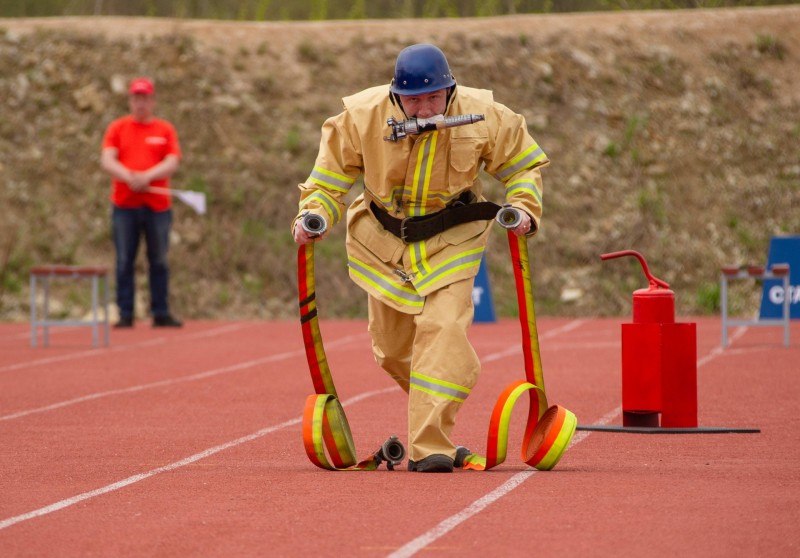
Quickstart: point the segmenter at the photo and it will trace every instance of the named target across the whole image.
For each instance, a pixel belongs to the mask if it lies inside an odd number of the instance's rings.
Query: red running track
[[[580,431],[554,472],[535,472],[517,458],[526,409],[517,409],[512,425],[508,461],[491,472],[458,471],[451,475],[425,475],[394,471],[336,473],[316,469],[303,454],[300,419],[304,400],[312,391],[297,322],[190,322],[182,330],[166,331],[140,326],[131,331],[112,331],[111,347],[92,349],[89,329],[53,329],[49,348],[32,348],[26,324],[0,324],[0,556],[460,556],[474,552],[491,556],[800,556],[800,423],[796,409],[800,394],[800,323],[792,323],[793,346],[784,348],[780,328],[736,328],[731,347],[721,351],[719,319],[698,318],[699,425],[762,429],[760,434],[650,435]],[[582,424],[620,424],[620,319],[541,319],[539,327],[548,398],[574,411]],[[392,433],[405,442],[405,396],[373,363],[364,321],[321,321],[321,326],[336,385],[349,417],[360,458],[375,450]],[[484,364],[481,380],[462,409],[454,438],[482,454],[492,403],[509,382],[524,377],[517,321],[474,325],[471,335]]]

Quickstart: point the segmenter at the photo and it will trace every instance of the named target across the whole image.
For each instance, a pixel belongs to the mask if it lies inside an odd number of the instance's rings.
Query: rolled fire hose
[[[509,426],[513,407],[522,394],[528,391],[530,403],[520,459],[539,470],[552,470],[568,447],[577,426],[575,414],[558,405],[548,406],[545,392],[534,309],[526,237],[517,237],[511,230],[519,224],[518,210],[505,205],[498,213],[497,220],[507,230],[519,306],[526,379],[508,385],[496,402],[490,421],[486,457],[473,453],[464,458],[463,469],[488,470],[502,463],[506,458]],[[300,246],[298,253],[298,287],[301,323],[309,368],[316,393],[307,398],[303,416],[303,431],[304,445],[308,458],[318,467],[330,470],[374,470],[385,460],[390,469],[404,458],[405,450],[395,437],[390,438],[377,452],[365,460],[357,461],[351,432],[344,412],[338,400],[325,354],[319,329],[315,293],[313,242]],[[301,223],[308,233],[320,236],[328,229],[324,218],[308,213]]]
[[[346,416],[338,398],[326,357],[319,328],[316,304],[313,242],[300,247],[298,251],[298,286],[300,318],[307,360],[315,392],[306,399],[303,415],[303,437],[306,453],[311,462],[321,468],[331,470],[376,470],[384,460],[390,471],[405,458],[405,448],[396,436],[391,436],[374,454],[358,462],[350,428]],[[303,220],[304,229],[318,237],[326,231],[327,225],[323,218],[308,213]]]
[[[464,469],[488,470],[500,464],[506,459],[509,425],[513,408],[519,398],[526,391],[529,396],[529,409],[521,450],[521,460],[539,470],[550,470],[556,465],[568,447],[577,426],[577,419],[573,413],[559,405],[548,406],[545,390],[538,338],[526,236],[517,237],[512,231],[520,222],[519,210],[505,204],[497,214],[496,221],[506,229],[514,274],[522,335],[522,345],[526,379],[513,382],[507,386],[496,402],[490,420],[485,458],[477,454],[468,455],[464,461]]]

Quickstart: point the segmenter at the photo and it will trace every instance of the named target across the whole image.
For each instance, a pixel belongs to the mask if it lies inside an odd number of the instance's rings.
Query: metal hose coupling
[[[313,236],[321,236],[326,232],[328,227],[326,219],[322,216],[310,213],[306,213],[302,218],[301,225],[304,231]]]
[[[385,141],[390,141],[395,142],[409,135],[419,134],[425,132],[472,124],[486,119],[484,114],[466,114],[461,115],[448,116],[438,115],[428,118],[422,118],[412,117],[403,121],[398,121],[392,116],[387,120],[387,124],[391,129],[391,135],[383,137]]]
[[[522,218],[520,210],[513,207],[509,204],[504,204],[498,212],[495,219],[501,226],[509,230],[514,229],[521,223]]]
[[[394,466],[399,465],[405,457],[406,451],[402,443],[398,440],[397,436],[390,436],[383,444],[379,450],[374,454],[379,466],[381,462],[385,461],[389,470],[394,470]]]

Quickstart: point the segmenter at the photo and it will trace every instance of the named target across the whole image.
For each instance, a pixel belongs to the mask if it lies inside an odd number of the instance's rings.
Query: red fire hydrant
[[[658,413],[661,413],[661,427],[697,427],[696,323],[675,323],[674,292],[669,289],[669,284],[651,275],[643,256],[636,251],[627,250],[600,255],[602,260],[632,255],[638,259],[649,282],[649,288],[637,290],[633,293],[633,323],[622,324],[622,394],[623,426],[638,427],[659,427]]]

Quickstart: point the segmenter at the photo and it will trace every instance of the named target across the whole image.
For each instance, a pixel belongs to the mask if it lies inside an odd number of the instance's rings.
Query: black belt
[[[385,229],[407,243],[425,240],[457,225],[473,221],[494,219],[501,207],[492,202],[465,203],[462,199],[474,199],[474,194],[468,192],[457,201],[443,209],[430,215],[404,218],[395,218],[378,206],[374,201],[369,202],[372,212]]]

